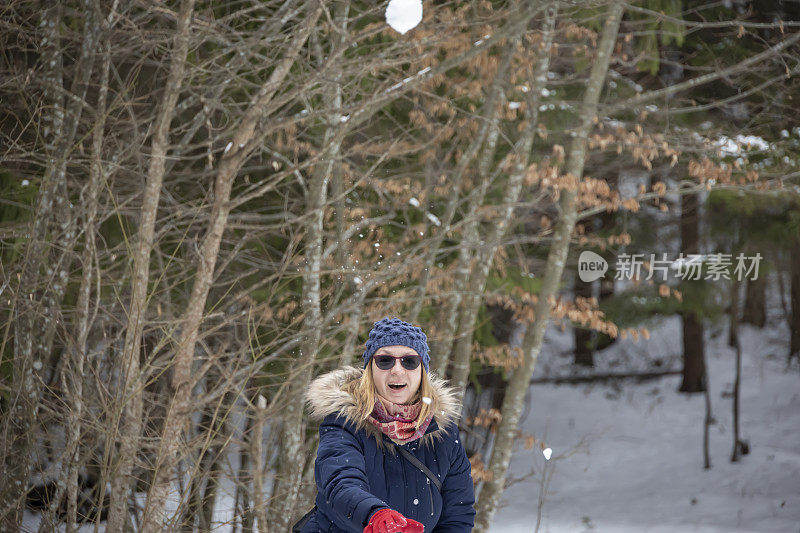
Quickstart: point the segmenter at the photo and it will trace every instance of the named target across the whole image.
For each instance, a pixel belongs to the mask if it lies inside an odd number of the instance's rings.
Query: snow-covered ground
[[[714,423],[710,431],[711,470],[704,470],[702,452],[704,396],[679,394],[680,376],[671,376],[639,384],[629,380],[618,387],[610,384],[576,385],[534,385],[531,389],[526,417],[520,429],[543,440],[555,453],[548,465],[550,480],[541,509],[540,532],[656,533],[744,531],[758,533],[800,531],[800,372],[786,369],[785,356],[788,336],[785,326],[761,331],[742,327],[743,358],[739,434],[750,443],[750,453],[734,464],[729,461],[732,449],[732,400],[735,354],[726,344],[727,330],[711,331],[706,347]],[[513,456],[510,471],[518,477],[534,469],[537,474],[508,488],[491,532],[535,532],[544,459],[540,449],[526,450],[521,445]],[[604,366],[604,359],[620,357],[620,353],[636,353],[669,361],[681,352],[680,321],[671,318],[652,330],[650,341],[622,341],[599,356],[598,366]],[[565,338],[555,333],[552,345],[558,346]],[[551,350],[549,359],[559,356]]]
[[[526,449],[520,444],[512,459],[510,474],[519,480],[504,493],[503,506],[496,515],[491,533],[535,532],[542,472],[547,471],[550,482],[544,494],[539,531],[543,533],[589,532],[604,533],[720,533],[734,531],[759,533],[800,531],[800,373],[797,368],[786,371],[785,358],[788,334],[784,324],[761,331],[742,327],[743,369],[740,433],[752,450],[737,465],[729,462],[732,446],[731,392],[734,372],[734,352],[726,346],[727,330],[709,328],[706,350],[715,423],[710,429],[711,470],[703,470],[702,447],[704,396],[679,394],[680,375],[641,383],[562,385],[532,385],[526,415],[520,429],[547,443],[554,455],[546,464],[540,448]],[[664,368],[680,368],[681,336],[679,319],[672,318],[652,327],[650,341],[620,341],[596,357],[598,371],[642,369],[644,360],[661,360]],[[568,371],[570,334],[551,327],[536,375],[562,375]],[[232,487],[223,487],[216,514],[220,532],[231,530],[224,522],[231,518]],[[25,531],[37,531],[38,515],[26,512]]]

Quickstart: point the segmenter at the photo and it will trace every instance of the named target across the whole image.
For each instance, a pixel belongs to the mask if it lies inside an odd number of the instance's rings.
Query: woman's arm
[[[452,445],[449,471],[442,484],[442,497],[443,503],[442,510],[439,520],[432,533],[467,533],[471,531],[474,525],[475,508],[473,481],[471,475],[471,466],[463,446],[458,437],[458,429],[453,427],[456,438]]]
[[[320,438],[315,468],[315,474],[318,491],[324,496],[331,514],[330,518],[341,528],[361,533],[372,513],[379,509],[390,508],[385,502],[370,493],[363,451],[353,427],[342,419],[332,415],[325,418],[319,427]]]

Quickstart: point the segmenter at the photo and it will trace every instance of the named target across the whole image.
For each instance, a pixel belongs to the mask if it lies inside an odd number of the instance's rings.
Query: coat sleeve
[[[346,423],[332,414],[320,424],[320,437],[315,467],[316,482],[319,493],[325,497],[333,522],[339,527],[349,531],[362,532],[370,516],[375,510],[389,507],[385,502],[370,493],[363,450],[352,425]]]
[[[473,483],[471,475],[471,466],[466,454],[465,450],[458,437],[458,428],[453,426],[452,430],[456,436],[455,440],[452,444],[449,471],[442,485],[442,494],[443,506],[439,520],[432,533],[467,533],[473,530],[475,513],[474,505],[475,501]]]

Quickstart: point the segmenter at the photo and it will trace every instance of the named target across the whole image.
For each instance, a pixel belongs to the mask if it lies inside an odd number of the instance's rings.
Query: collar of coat
[[[374,437],[381,448],[384,440],[381,431],[367,421],[358,419],[357,408],[355,400],[348,390],[355,386],[355,382],[361,378],[364,369],[348,366],[320,376],[312,382],[306,395],[306,400],[310,407],[310,417],[315,420],[321,420],[332,414],[337,414],[359,429]],[[433,415],[433,420],[426,433],[420,439],[421,444],[429,444],[442,438],[450,427],[459,419],[461,409],[454,390],[433,374],[429,374],[432,390],[431,404]]]

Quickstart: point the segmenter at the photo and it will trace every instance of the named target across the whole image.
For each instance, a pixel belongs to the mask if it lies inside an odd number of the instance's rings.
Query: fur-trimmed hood
[[[315,420],[321,420],[334,413],[342,417],[348,422],[374,436],[379,444],[383,441],[379,429],[366,421],[358,420],[358,411],[355,399],[347,390],[349,385],[361,378],[364,370],[356,367],[346,366],[323,375],[314,380],[310,385],[305,398],[310,407],[310,417]],[[430,373],[429,377],[432,390],[431,407],[436,428],[428,430],[420,440],[424,444],[442,438],[447,431],[460,417],[461,406],[457,399],[454,389],[448,386],[445,381]]]

